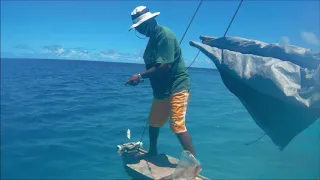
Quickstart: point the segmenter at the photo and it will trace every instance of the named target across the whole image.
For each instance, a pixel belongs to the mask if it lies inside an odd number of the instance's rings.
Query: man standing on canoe
[[[154,156],[158,154],[157,149],[157,141],[160,127],[162,127],[169,118],[171,119],[170,128],[177,136],[184,150],[189,150],[194,156],[195,154],[191,139],[185,125],[185,119],[189,96],[190,82],[188,73],[184,63],[184,59],[178,42],[173,32],[168,28],[157,23],[157,22],[154,18],[161,13],[150,13],[147,7],[143,6],[139,6],[132,11],[131,16],[133,23],[129,30],[129,31],[134,28],[141,34],[149,38],[149,40],[143,56],[146,67],[146,71],[131,76],[131,78],[125,83],[134,86],[140,83],[144,79],[149,78],[153,91],[154,100],[153,101],[149,118],[149,131],[150,147],[147,156]]]

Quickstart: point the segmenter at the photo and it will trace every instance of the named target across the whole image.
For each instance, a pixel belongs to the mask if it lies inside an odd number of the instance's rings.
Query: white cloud
[[[307,43],[309,44],[316,45],[320,45],[320,41],[316,35],[315,33],[311,32],[301,32],[302,39]]]
[[[59,55],[65,52],[65,50],[62,46],[58,45],[48,45],[50,46],[46,46],[42,47],[45,49],[42,51],[41,50],[42,53],[49,54],[54,54]]]
[[[62,48],[58,48],[56,51],[57,54],[62,54],[65,50]]]
[[[70,54],[73,55],[77,54],[77,51],[73,50],[71,50]]]
[[[143,61],[142,57],[143,53],[144,52],[140,50],[136,50],[132,53],[127,53],[119,52],[115,50],[109,49],[110,50],[106,50],[100,51],[100,57],[98,58],[103,59],[116,60],[120,62],[141,62]]]
[[[119,55],[115,54],[110,54],[100,53],[100,57],[103,58],[107,58],[115,60],[115,59],[119,59]]]
[[[135,50],[133,53],[134,55],[139,56],[143,56],[144,52],[143,50]]]
[[[144,61],[142,57],[137,57],[135,60],[139,62],[139,61],[143,62]]]
[[[283,36],[282,35],[281,40],[284,44],[289,44],[290,42],[290,41],[289,37],[285,36]]]

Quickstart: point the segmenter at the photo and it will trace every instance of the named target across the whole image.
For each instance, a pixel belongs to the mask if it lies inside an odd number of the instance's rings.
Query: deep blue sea
[[[144,65],[134,64],[83,61],[15,59],[1,59],[1,179],[9,178],[28,179],[131,179],[124,171],[119,156],[116,151],[116,145],[127,142],[126,134],[127,128],[131,129],[131,140],[138,141],[143,130],[148,115],[152,100],[152,92],[148,80],[136,87],[123,86],[130,75],[144,70]],[[282,153],[273,143],[268,136],[249,146],[243,145],[260,137],[264,133],[255,123],[237,98],[227,90],[222,82],[218,71],[213,69],[205,69],[191,68],[189,71],[191,79],[191,95],[186,119],[187,127],[193,140],[198,159],[202,164],[203,170],[201,174],[212,179],[314,179],[320,177],[320,124],[319,120],[295,138]],[[159,138],[159,151],[179,158],[182,149],[176,137],[170,130],[168,122],[161,130]],[[143,140],[144,146],[148,149],[148,132],[146,132]]]

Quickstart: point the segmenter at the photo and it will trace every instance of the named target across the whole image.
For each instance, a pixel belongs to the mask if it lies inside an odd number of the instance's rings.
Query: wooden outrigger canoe
[[[173,179],[171,178],[179,162],[179,160],[175,158],[165,154],[159,154],[159,155],[145,159],[146,158],[138,159],[134,157],[136,156],[130,155],[123,155],[121,156],[123,161],[124,167],[128,175],[134,179],[149,179],[166,180]],[[209,179],[205,177],[198,174],[194,179],[195,180],[207,180]],[[142,155],[146,153],[148,152],[140,147],[138,155]]]

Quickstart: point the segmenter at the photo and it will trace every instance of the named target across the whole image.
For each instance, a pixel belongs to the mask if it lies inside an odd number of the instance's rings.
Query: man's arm
[[[155,59],[156,65],[148,70],[140,73],[142,79],[143,78],[144,79],[149,78],[159,73],[161,74],[164,73],[168,73],[171,68],[171,65],[174,61],[174,40],[170,39],[167,38],[162,35],[161,34],[158,38],[156,54],[155,55]],[[126,84],[131,84],[135,85],[139,83],[139,78],[138,74],[135,74],[131,76],[131,77],[127,82]]]
[[[161,73],[167,73],[171,68],[171,64],[157,64],[157,65],[153,67],[146,71],[140,73],[141,77],[144,79],[152,77],[154,74]]]
[[[150,69],[142,73],[141,74],[142,78],[149,78],[153,75],[157,73],[167,73],[171,68],[171,64],[173,63],[174,59],[174,40],[168,38],[163,35],[165,34],[161,34],[157,39],[156,52],[155,59],[156,65]]]
[[[142,79],[146,79],[151,77],[157,73],[164,73],[168,72],[171,68],[171,64],[157,64],[157,65],[153,67],[146,71],[140,73]],[[136,85],[140,82],[138,74],[133,74],[130,79],[125,83],[125,85],[129,84],[132,85]]]

